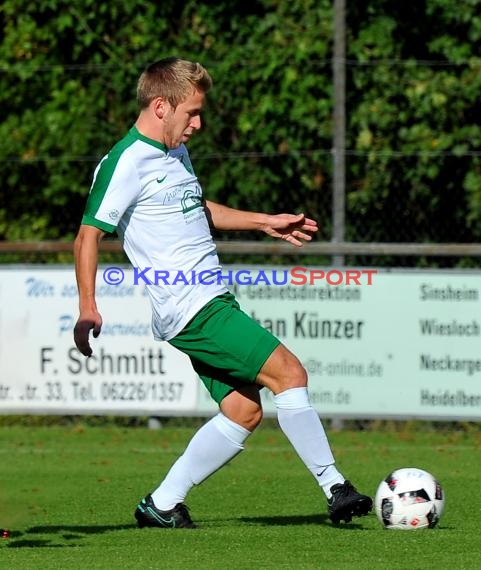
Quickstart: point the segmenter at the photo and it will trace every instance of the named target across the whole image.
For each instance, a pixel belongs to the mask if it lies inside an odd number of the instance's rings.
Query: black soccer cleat
[[[336,524],[343,520],[347,523],[351,522],[353,516],[358,517],[367,515],[372,509],[373,502],[370,497],[358,493],[356,489],[350,481],[346,480],[343,484],[339,484],[333,485],[330,490],[333,496],[328,501],[328,510],[331,521]]]
[[[150,494],[149,494],[139,503],[135,511],[134,515],[140,528],[147,527],[174,528],[196,528],[189,514],[188,509],[183,503],[177,503],[173,509],[165,511],[160,510],[156,508]]]

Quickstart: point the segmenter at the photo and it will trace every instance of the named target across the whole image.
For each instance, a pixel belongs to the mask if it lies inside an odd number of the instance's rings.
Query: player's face
[[[175,109],[169,105],[167,111],[164,116],[164,123],[165,127],[164,134],[164,142],[170,148],[177,148],[182,143],[186,143],[195,131],[201,128],[201,119],[200,114],[204,104],[205,98],[205,94],[196,90],[193,94],[188,97],[185,101],[177,105]]]

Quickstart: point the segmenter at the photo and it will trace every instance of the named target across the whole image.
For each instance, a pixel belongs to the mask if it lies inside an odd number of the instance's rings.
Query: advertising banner
[[[120,414],[191,413],[196,411],[199,386],[198,378],[191,367],[189,359],[166,343],[155,342],[152,337],[150,307],[143,287],[136,287],[126,284],[110,285],[99,279],[96,294],[103,321],[102,333],[98,339],[91,339],[94,352],[88,359],[79,353],[73,342],[73,330],[78,314],[78,298],[73,269],[54,269],[33,268],[0,270],[0,412],[12,413]]]
[[[310,401],[323,417],[384,418],[481,419],[481,279],[475,272],[386,270],[343,268],[225,266],[221,276],[194,276],[205,280],[206,286],[220,277],[239,299],[242,309],[277,336],[299,358],[309,373]],[[104,320],[101,336],[91,342],[95,354],[88,359],[79,354],[73,343],[72,332],[78,313],[78,299],[73,268],[32,266],[0,268],[0,413],[44,413],[170,415],[209,415],[217,409],[195,374],[187,358],[165,342],[153,341],[150,323],[150,307],[145,287],[155,286],[155,274],[143,270],[118,267],[99,267],[97,279],[97,304]],[[266,414],[275,413],[270,392],[264,388],[262,396]],[[192,279],[193,276],[166,276],[164,272],[158,279]]]

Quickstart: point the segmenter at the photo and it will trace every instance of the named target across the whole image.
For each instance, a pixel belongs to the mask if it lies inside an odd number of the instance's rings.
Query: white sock
[[[286,390],[273,398],[277,408],[278,420],[280,427],[291,443],[301,459],[316,479],[329,499],[331,495],[330,488],[337,483],[343,483],[345,479],[334,465],[335,461],[320,418],[310,404],[307,388],[300,387]]]
[[[243,443],[251,432],[219,413],[198,430],[192,438],[183,454],[174,464],[161,484],[151,495],[155,506],[161,510],[170,510],[178,503],[183,502],[187,494],[193,486],[199,484],[224,465],[244,449]]]

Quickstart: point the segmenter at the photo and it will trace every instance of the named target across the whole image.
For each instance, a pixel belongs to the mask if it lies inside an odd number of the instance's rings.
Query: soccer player
[[[106,232],[117,232],[133,267],[196,275],[204,271],[220,274],[221,269],[210,229],[223,230],[259,230],[300,247],[317,229],[317,223],[301,214],[272,215],[237,210],[206,200],[193,170],[185,144],[201,126],[201,112],[212,81],[206,69],[197,63],[171,57],[150,64],[140,76],[137,88],[139,114],[135,124],[101,161],[95,170],[93,182],[74,247],[77,282],[79,291],[79,317],[74,330],[75,343],[81,353],[88,357],[93,353],[88,339],[91,330],[96,338],[101,332],[102,320],[95,301],[95,285],[99,243]],[[173,465],[158,487],[139,502],[134,514],[139,526],[195,528],[184,502],[189,490],[209,477],[243,450],[245,441],[263,418],[259,391],[263,386],[272,391],[280,427],[327,497],[328,511],[332,522],[351,521],[352,517],[365,515],[372,509],[372,499],[358,492],[338,470],[320,418],[310,404],[305,370],[297,358],[280,341],[241,310],[235,298],[220,280],[207,284],[192,279],[192,284],[163,282],[146,286],[153,313],[152,327],[154,339],[166,341],[189,356],[195,370],[219,407],[219,412],[196,432],[183,454]]]

